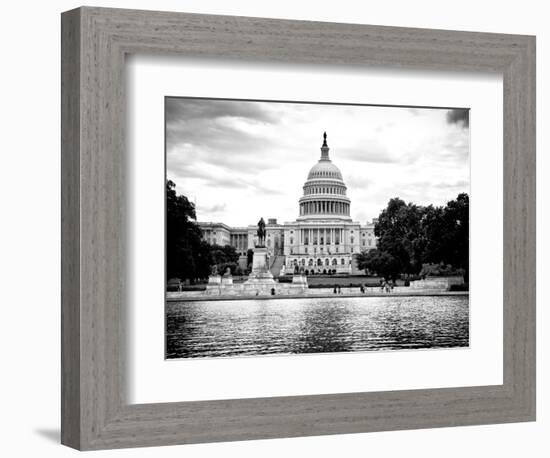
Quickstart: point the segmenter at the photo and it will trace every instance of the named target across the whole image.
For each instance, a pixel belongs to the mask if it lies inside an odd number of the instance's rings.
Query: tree
[[[176,194],[175,183],[169,180],[166,184],[166,271],[167,279],[175,277],[182,279],[192,279],[208,277],[210,261],[209,247],[207,243],[202,240],[202,231],[195,221],[196,219],[195,206],[185,196]]]
[[[422,235],[424,242],[424,247],[422,259],[423,263],[433,263],[440,264],[446,257],[448,229],[446,224],[444,208],[440,207],[435,207],[431,206],[426,207],[422,224],[423,231]]]
[[[368,251],[364,251],[357,256],[357,264],[359,269],[371,271],[389,280],[389,279],[396,280],[401,272],[401,266],[399,261],[389,253],[378,249],[373,249]]]
[[[248,249],[247,252],[246,257],[247,255],[247,268],[251,268],[253,261],[253,255],[254,253],[252,249]]]
[[[454,269],[464,269],[466,282],[468,278],[469,248],[469,198],[467,194],[463,193],[458,195],[456,199],[448,202],[445,207],[420,206],[409,203],[405,203],[402,199],[394,198],[389,201],[387,206],[380,214],[374,230],[378,239],[377,250],[369,255],[362,254],[363,264],[369,269],[381,272],[382,270],[407,274],[418,274],[421,270],[424,263],[451,265]]]
[[[207,278],[210,275],[212,263],[211,254],[211,246],[205,241],[201,239],[200,243],[193,253],[194,262],[196,267],[196,278],[201,279]]]
[[[221,274],[225,273],[228,266],[230,268],[232,273],[235,273],[238,263],[239,256],[234,247],[229,245],[222,246],[218,245],[212,245],[210,248],[210,255],[211,263],[217,266],[218,272]]]
[[[448,232],[447,239],[447,247],[444,262],[458,268],[463,268],[465,271],[465,281],[468,281],[469,275],[469,196],[465,193],[460,193],[455,200],[448,202],[444,212]]]
[[[422,237],[422,219],[425,209],[411,203],[407,204],[402,200],[398,198],[393,198],[389,202],[386,208],[381,213],[375,226],[375,234],[378,238],[377,248],[382,252],[388,253],[398,263],[400,271],[404,273],[418,273],[422,266],[422,255],[423,247],[425,243]]]

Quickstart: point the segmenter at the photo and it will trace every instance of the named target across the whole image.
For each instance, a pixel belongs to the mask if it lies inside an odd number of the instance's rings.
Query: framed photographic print
[[[166,358],[242,356],[404,349],[469,347],[468,293],[469,235],[469,110],[446,109],[183,98],[166,98],[167,197],[166,240],[167,301],[166,320]],[[332,126],[341,146],[331,153],[327,132],[319,133],[322,125]],[[425,205],[407,203],[399,197],[385,199],[398,188],[403,196]],[[305,153],[316,140],[321,151],[316,155]],[[284,219],[260,216],[263,211],[285,215]],[[365,219],[370,210],[375,218],[362,223],[353,218]],[[258,224],[238,224],[247,219]],[[305,132],[318,133],[317,140]]]
[[[83,450],[526,421],[535,419],[535,39],[525,36],[83,7],[62,14],[62,443]]]

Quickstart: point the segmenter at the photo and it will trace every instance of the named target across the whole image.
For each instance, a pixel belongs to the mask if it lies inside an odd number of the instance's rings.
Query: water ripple
[[[166,358],[211,357],[280,354],[343,352],[355,351],[463,347],[469,345],[469,316],[468,297],[398,297],[285,299],[181,302],[167,303],[166,328]]]

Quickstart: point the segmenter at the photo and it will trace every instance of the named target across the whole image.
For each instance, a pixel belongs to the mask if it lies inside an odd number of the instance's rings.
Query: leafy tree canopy
[[[182,195],[177,195],[175,188],[175,183],[169,180],[166,184],[166,249],[167,257],[166,274],[168,279],[176,277],[182,279],[189,279],[204,278],[208,275],[210,268],[210,247],[202,238],[202,232],[196,221],[195,205]]]
[[[387,252],[376,249],[362,252],[357,258],[357,264],[360,269],[377,273],[387,279],[397,279],[401,271],[401,265],[398,259]]]
[[[176,184],[168,179],[166,186],[166,244],[167,262],[166,271],[167,279],[173,278],[188,279],[192,281],[206,278],[210,274],[212,265],[216,265],[219,273],[223,274],[228,266],[233,274],[237,271],[239,256],[234,247],[229,245],[221,246],[208,244],[203,238],[203,233],[196,221],[196,213],[194,204],[188,200],[186,196],[176,194]]]
[[[366,268],[386,276],[382,271],[392,275],[396,273],[411,274],[418,274],[425,263],[446,264],[465,270],[465,280],[468,280],[469,246],[469,196],[463,192],[443,207],[421,206],[405,202],[399,198],[392,198],[386,207],[380,214],[374,230],[378,238],[377,249],[369,256],[360,255],[361,264]]]

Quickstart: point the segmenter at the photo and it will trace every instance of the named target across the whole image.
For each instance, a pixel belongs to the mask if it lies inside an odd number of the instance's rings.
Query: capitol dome
[[[308,180],[323,178],[335,179],[339,180],[343,182],[342,174],[337,166],[332,163],[329,159],[321,160],[310,169],[308,176]]]
[[[346,194],[347,188],[343,180],[342,174],[337,166],[332,163],[329,156],[329,150],[326,133],[324,133],[320,159],[310,170],[306,181],[303,187],[304,194],[299,200],[299,215],[298,220],[323,219],[328,219],[351,220],[350,215],[350,200]]]

